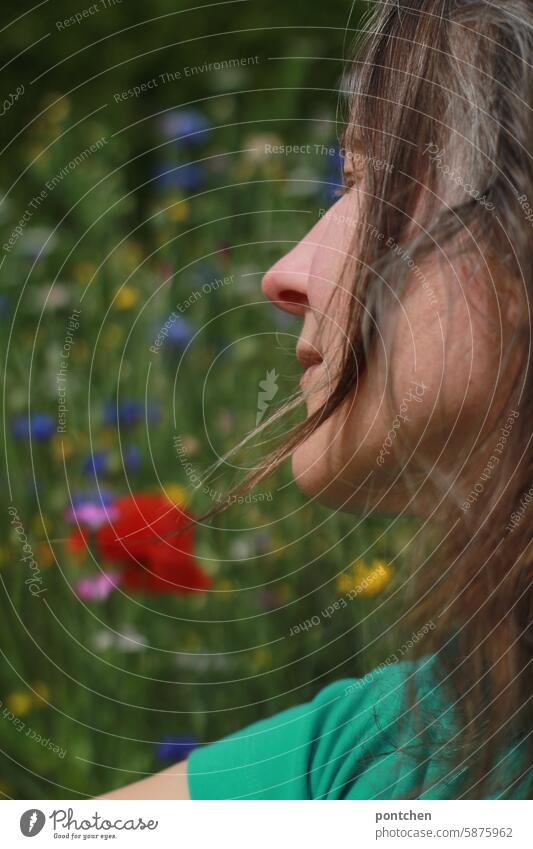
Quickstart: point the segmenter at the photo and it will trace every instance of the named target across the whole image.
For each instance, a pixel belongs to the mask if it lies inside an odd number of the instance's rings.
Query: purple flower
[[[127,399],[119,402],[109,401],[104,406],[103,418],[105,424],[110,426],[125,425],[135,425],[142,421],[146,418],[149,423],[154,423],[159,419],[160,411],[159,405],[149,401],[147,408],[143,402],[131,399]]]
[[[193,191],[202,186],[205,181],[205,172],[202,166],[195,163],[189,163],[177,164],[169,162],[163,164],[155,171],[154,178],[163,188],[180,189],[186,191]]]
[[[77,594],[81,599],[91,601],[104,601],[110,594],[114,590],[120,585],[120,574],[116,572],[108,572],[110,573],[100,572],[96,577],[84,578],[78,580],[75,585],[75,590]]]
[[[109,456],[107,451],[99,450],[90,455],[83,463],[83,473],[88,476],[96,476],[105,474],[108,469],[109,463]]]
[[[52,416],[45,413],[38,413],[29,417],[26,415],[18,415],[14,417],[11,424],[13,434],[18,438],[28,439],[32,437],[39,441],[43,441],[51,437],[55,429],[55,422]]]
[[[168,340],[171,345],[178,348],[185,348],[193,337],[194,333],[194,328],[188,320],[181,316],[177,316],[176,321],[171,324],[168,330]]]
[[[123,454],[123,461],[124,467],[128,472],[133,473],[137,472],[141,468],[142,460],[141,453],[136,445],[130,444],[125,447]]]
[[[180,736],[170,736],[166,737],[160,742],[156,744],[156,756],[159,760],[164,761],[178,762],[186,759],[191,752],[198,746],[198,741],[193,735],[184,735]]]
[[[74,508],[87,504],[96,504],[108,506],[112,504],[117,498],[116,494],[111,490],[103,488],[100,488],[85,492],[80,491],[73,493],[72,500]]]
[[[169,139],[175,139],[183,142],[195,144],[203,141],[208,133],[210,123],[204,114],[194,109],[180,109],[166,112],[162,117],[160,121],[160,126],[163,136]]]

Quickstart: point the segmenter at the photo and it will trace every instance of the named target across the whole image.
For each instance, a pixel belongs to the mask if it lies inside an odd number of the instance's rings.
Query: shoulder
[[[383,664],[359,679],[343,679],[324,688],[311,703],[316,710],[314,721],[315,750],[310,780],[311,798],[407,798],[420,795],[436,777],[437,754],[453,734],[453,719],[440,665],[435,654],[416,661]],[[446,770],[441,768],[438,772],[443,776]]]
[[[425,777],[428,770],[427,764],[418,765],[406,754],[411,743],[414,751],[425,750],[427,760],[432,758],[433,734],[427,731],[427,716],[431,716],[430,727],[435,728],[435,718],[446,709],[436,657],[429,656],[418,661],[384,664],[360,679],[343,679],[326,686],[311,700],[256,723],[224,740],[201,748],[192,754],[189,764],[189,785],[193,798],[393,798],[413,787]],[[412,709],[413,700],[420,708],[422,730],[418,732]]]

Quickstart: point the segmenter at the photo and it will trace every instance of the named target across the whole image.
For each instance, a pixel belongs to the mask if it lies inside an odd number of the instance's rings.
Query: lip
[[[307,367],[301,377],[299,383],[300,387],[303,388],[307,383],[309,379],[316,370],[321,366],[321,362],[315,362]]]
[[[300,341],[296,348],[296,357],[304,370],[299,383],[301,389],[305,385],[310,377],[323,362],[323,359],[316,348],[309,343]]]

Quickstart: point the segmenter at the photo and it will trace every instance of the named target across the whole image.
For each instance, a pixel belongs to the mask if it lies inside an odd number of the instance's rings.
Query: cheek
[[[354,236],[357,232],[358,218],[358,201],[356,193],[349,193],[336,202],[323,217],[315,230],[316,247],[309,270],[307,293],[309,303],[317,316],[325,316],[339,334],[339,325],[344,330],[343,319],[347,314],[350,297],[348,290],[350,284],[345,273],[347,265],[353,264],[354,244]]]
[[[397,495],[401,502],[402,491],[398,477],[404,462],[395,450],[383,450],[390,440],[396,444],[399,433],[407,456],[415,452],[408,465],[414,470],[420,461],[439,464],[442,469],[452,469],[459,457],[471,449],[489,418],[498,384],[499,365],[504,345],[498,329],[496,302],[485,289],[471,287],[468,293],[444,278],[433,277],[432,301],[415,283],[409,286],[376,344],[356,393],[294,453],[293,471],[303,490],[326,504],[340,506],[361,486],[362,498],[366,491],[365,480],[371,480],[373,489],[384,492],[394,480],[394,485],[383,506],[395,507],[391,500]],[[324,398],[319,394],[308,403],[310,413]],[[391,428],[396,421],[400,429],[391,436]]]
[[[440,432],[443,437],[457,424],[464,428],[480,422],[490,406],[496,385],[495,378],[503,345],[502,339],[495,326],[496,302],[486,287],[469,282],[467,291],[458,281],[435,274],[431,277],[428,272],[427,279],[432,280],[431,301],[425,291],[415,284],[409,286],[397,311],[394,327],[386,334],[391,341],[389,359],[381,357],[380,370],[388,368],[395,397],[399,394],[408,381],[417,381],[424,384],[424,403],[418,406],[421,423],[428,426],[428,435]]]
[[[435,465],[442,473],[460,475],[464,462],[494,421],[499,365],[504,346],[497,320],[497,301],[484,284],[460,283],[428,271],[427,278],[432,280],[432,298],[414,282],[410,283],[383,330],[383,337],[376,345],[357,399],[349,427],[352,434],[364,440],[364,460],[358,460],[361,468],[374,468],[376,486],[387,487],[408,469],[420,480]]]

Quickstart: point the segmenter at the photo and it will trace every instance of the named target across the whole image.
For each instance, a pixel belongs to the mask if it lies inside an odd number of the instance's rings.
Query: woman
[[[302,388],[308,417],[244,484],[241,492],[254,485],[290,455],[295,479],[306,494],[336,509],[406,513],[425,518],[426,547],[414,553],[407,614],[426,629],[418,658],[385,664],[361,680],[342,680],[325,688],[312,700],[194,752],[189,760],[106,798],[523,798],[531,795],[531,580],[532,422],[531,307],[533,288],[531,241],[533,222],[533,12],[528,1],[401,0],[376,4],[349,75],[349,110],[343,142],[346,189],[343,196],[319,218],[306,237],[265,274],[262,290],[279,307],[303,319],[296,355],[304,369]]]

